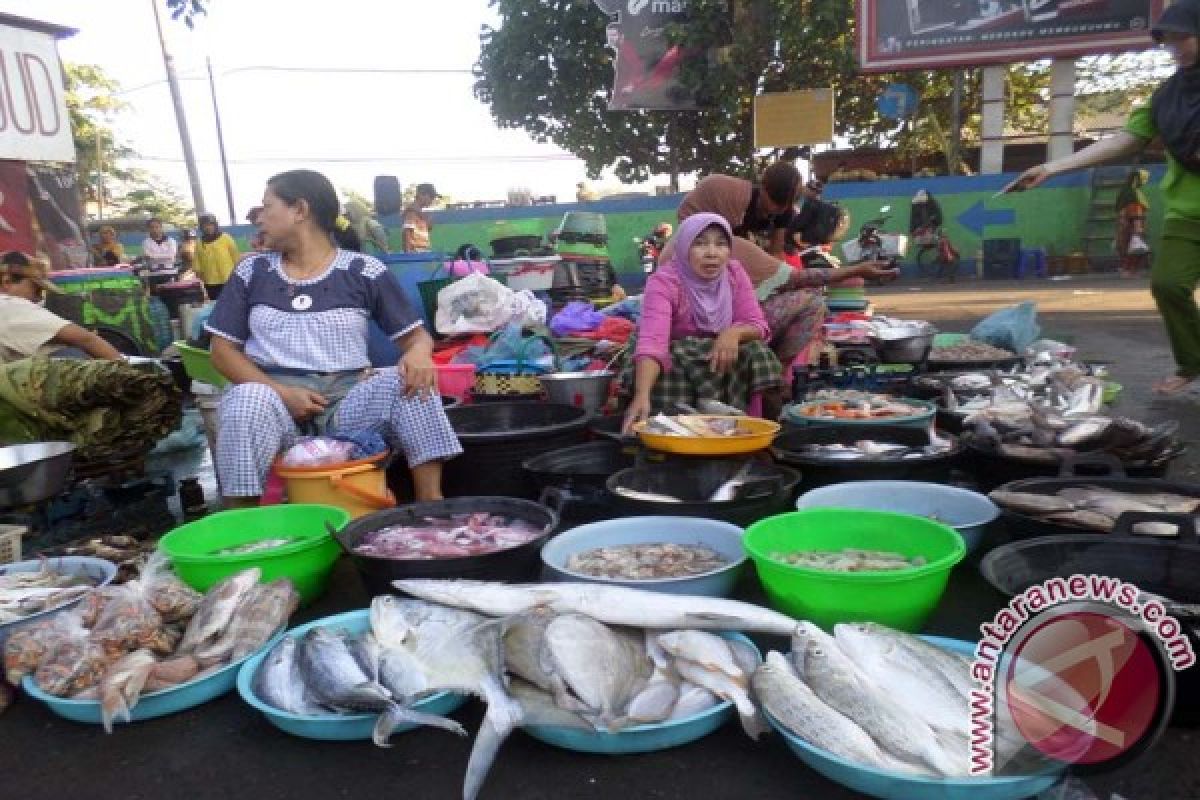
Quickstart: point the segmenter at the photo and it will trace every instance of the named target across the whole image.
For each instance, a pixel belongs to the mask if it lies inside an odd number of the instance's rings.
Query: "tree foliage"
[[[835,134],[855,145],[895,146],[906,153],[947,151],[951,134],[952,70],[862,75],[855,60],[854,0],[733,0],[732,24],[726,0],[691,0],[687,24],[672,25],[668,35],[676,43],[713,50],[718,58],[689,62],[682,79],[710,105],[697,112],[607,111],[614,59],[606,44],[607,16],[590,0],[491,0],[501,23],[483,28],[474,89],[501,127],[524,129],[538,141],[551,142],[583,159],[592,178],[610,166],[622,180],[635,181],[657,174],[718,171],[749,175],[760,165],[753,148],[753,97],[763,92],[832,87],[835,92]],[[1007,111],[1010,128],[1034,132],[1046,129],[1049,64],[1010,66]],[[922,98],[918,112],[909,125],[879,116],[875,101],[891,82],[909,83]],[[961,134],[967,143],[979,138],[981,69],[965,69]],[[1146,72],[1117,58],[1085,65],[1086,81],[1120,80],[1123,87],[1145,84]]]

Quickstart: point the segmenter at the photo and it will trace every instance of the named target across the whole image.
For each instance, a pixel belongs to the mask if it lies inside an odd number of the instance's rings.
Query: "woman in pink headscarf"
[[[657,410],[666,409],[678,401],[694,405],[703,400],[714,400],[745,409],[754,395],[779,391],[783,368],[766,343],[771,335],[750,279],[740,263],[731,259],[733,235],[727,220],[717,214],[701,213],[688,217],[680,226],[671,260],[663,264],[647,281],[636,342],[621,379],[626,393],[632,395],[625,419],[625,431]]]

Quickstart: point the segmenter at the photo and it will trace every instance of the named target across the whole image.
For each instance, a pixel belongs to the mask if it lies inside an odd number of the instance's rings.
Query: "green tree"
[[[166,224],[182,228],[194,227],[196,217],[194,209],[185,201],[179,191],[158,176],[137,170],[136,181],[133,188],[129,189],[114,201],[114,208],[117,214],[124,216],[156,217],[163,220]]]
[[[119,83],[110,77],[97,65],[64,63],[65,87],[65,100],[71,124],[76,154],[76,167],[80,182],[87,188],[88,196],[95,200],[98,173],[103,176],[105,185],[131,178],[130,171],[120,166],[119,161],[134,155],[132,149],[118,142],[112,127],[107,121],[124,109],[127,105],[118,97]]]
[[[947,152],[951,133],[950,113],[953,76],[951,71],[863,74],[856,68],[853,0],[733,0],[732,22],[727,0],[691,0],[688,22],[670,27],[671,41],[715,52],[717,57],[690,62],[681,78],[709,104],[704,110],[689,112],[608,112],[607,103],[613,76],[613,57],[606,45],[607,16],[590,0],[491,0],[500,18],[499,26],[483,26],[474,94],[489,106],[499,126],[527,130],[537,141],[552,142],[584,160],[591,178],[610,166],[623,181],[643,180],[654,174],[719,171],[749,175],[761,164],[753,147],[753,97],[763,92],[832,87],[836,98],[835,133],[855,145],[896,146],[903,152]],[[1008,116],[1011,127],[1034,132],[1046,129],[1048,63],[1009,67]],[[922,97],[918,115],[907,125],[879,116],[875,101],[888,83],[907,82]],[[980,69],[964,70],[963,142],[979,139]],[[1090,79],[1121,73],[1126,84],[1138,82],[1141,71],[1115,63],[1096,63]]]
[[[364,194],[354,189],[346,187],[341,187],[340,192],[345,205],[355,201],[360,203],[372,214],[374,214],[374,202]]]

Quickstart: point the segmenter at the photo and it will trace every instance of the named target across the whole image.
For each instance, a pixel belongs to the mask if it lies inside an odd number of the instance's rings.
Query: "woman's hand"
[[[628,434],[632,432],[633,426],[639,422],[644,421],[648,419],[651,411],[651,404],[649,396],[645,396],[635,395],[632,400],[626,411],[622,428],[622,434]]]
[[[844,277],[857,277],[878,280],[886,284],[899,276],[899,269],[895,267],[888,261],[871,261],[854,265],[848,269],[855,271],[853,275],[848,275]]]
[[[405,397],[412,397],[418,394],[425,396],[430,396],[434,395],[437,379],[436,367],[430,355],[422,348],[412,348],[406,352],[399,363],[398,368],[405,384]]]
[[[327,399],[318,393],[302,387],[290,386],[276,386],[275,388],[293,419],[299,422],[305,421],[322,413],[328,405]]]
[[[1006,193],[1031,189],[1035,188],[1047,180],[1052,175],[1045,164],[1032,167],[1028,169],[1001,190],[1002,193]]]
[[[732,367],[737,361],[740,344],[739,332],[732,328],[724,331],[714,339],[710,361],[710,368],[717,373],[723,373]]]

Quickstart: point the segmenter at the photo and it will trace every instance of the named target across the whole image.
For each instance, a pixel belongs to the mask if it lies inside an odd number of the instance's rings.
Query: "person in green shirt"
[[[1151,274],[1151,290],[1164,322],[1178,371],[1154,384],[1159,394],[1200,393],[1200,310],[1193,295],[1200,278],[1200,139],[1200,0],[1177,0],[1167,8],[1151,30],[1155,39],[1170,51],[1179,69],[1156,91],[1150,101],[1132,112],[1123,130],[1072,155],[1030,168],[1007,187],[1008,191],[1034,188],[1052,176],[1113,162],[1123,162],[1145,149],[1153,141],[1161,138],[1166,150],[1167,169],[1160,188],[1166,207],[1161,246],[1156,249]]]

